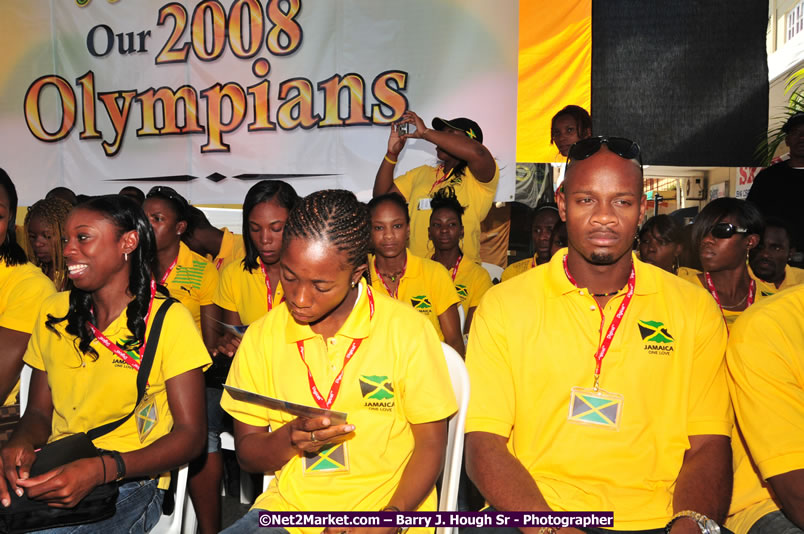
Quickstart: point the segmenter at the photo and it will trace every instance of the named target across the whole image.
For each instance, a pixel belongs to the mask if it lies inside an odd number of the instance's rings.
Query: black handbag
[[[10,491],[11,505],[7,508],[0,507],[0,534],[19,534],[49,528],[91,523],[110,518],[115,514],[118,495],[118,482],[115,481],[97,486],[73,508],[54,508],[41,501],[30,499],[25,495],[21,497]],[[137,386],[138,394],[134,409],[127,415],[122,418],[95,428],[85,433],[75,434],[47,444],[38,451],[30,472],[31,478],[73,461],[100,456],[101,452],[92,444],[94,440],[118,428],[132,416],[143,397],[154,358],[166,312],[175,300],[168,298],[155,315],[137,376]]]

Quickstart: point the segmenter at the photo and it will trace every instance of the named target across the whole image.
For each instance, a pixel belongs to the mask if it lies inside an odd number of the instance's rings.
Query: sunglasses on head
[[[726,239],[731,237],[736,234],[746,234],[750,231],[746,228],[741,227],[725,222],[718,222],[711,228],[710,232],[713,237],[721,239]]]
[[[150,198],[156,196],[169,199],[174,201],[181,205],[185,209],[189,207],[187,200],[171,187],[163,186],[153,186],[146,195],[146,198]]]
[[[637,159],[642,168],[641,151],[639,145],[635,142],[625,138],[619,137],[607,137],[599,136],[581,140],[572,145],[568,152],[567,164],[575,160],[583,160],[588,158],[598,152],[604,143],[610,151],[625,159]]]

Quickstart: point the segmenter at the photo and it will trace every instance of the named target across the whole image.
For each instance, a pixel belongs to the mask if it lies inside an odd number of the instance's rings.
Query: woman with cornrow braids
[[[225,390],[221,406],[234,417],[236,450],[241,466],[248,471],[276,473],[276,477],[248,513],[225,532],[289,532],[283,528],[267,529],[259,526],[259,511],[363,511],[436,510],[435,482],[443,461],[447,435],[447,418],[457,409],[440,343],[426,320],[409,307],[372,290],[365,280],[370,240],[370,221],[367,208],[348,191],[326,189],[304,198],[291,212],[285,226],[280,257],[280,275],[286,299],[249,326],[236,355],[226,384],[283,400],[348,414],[345,420],[330,415],[298,417],[238,400]],[[326,528],[326,532],[365,533],[367,528]],[[396,526],[371,531],[392,534]],[[320,529],[292,529],[296,532],[320,532]]]
[[[32,263],[40,267],[45,275],[53,281],[58,291],[66,289],[68,279],[67,279],[63,253],[62,240],[64,233],[64,225],[72,206],[68,201],[55,197],[39,200],[30,207],[24,221],[24,233],[27,237],[28,243],[29,258]]]
[[[169,472],[201,453],[205,432],[202,368],[210,363],[209,357],[188,310],[158,294],[151,267],[155,253],[155,236],[141,208],[133,200],[119,195],[97,196],[73,208],[66,222],[64,252],[68,273],[75,289],[53,295],[43,302],[24,360],[33,370],[27,408],[11,439],[0,453],[4,479],[0,479],[0,504],[10,506],[10,491],[55,507],[74,507],[98,485],[121,480],[115,513],[111,518],[88,524],[48,530],[41,532],[148,532],[159,520],[164,491],[169,482]],[[39,446],[121,420],[122,424],[92,441],[102,454],[74,461],[37,476],[29,476]],[[147,343],[151,344],[153,322],[165,314],[143,398],[138,402],[137,378]]]

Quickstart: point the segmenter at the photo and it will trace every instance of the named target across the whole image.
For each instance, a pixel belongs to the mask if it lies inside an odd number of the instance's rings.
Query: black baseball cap
[[[447,120],[437,117],[432,120],[432,125],[433,129],[440,131],[444,130],[447,127],[462,131],[469,137],[481,143],[483,142],[483,134],[481,129],[475,121],[463,117]]]
[[[786,134],[790,132],[791,129],[803,123],[804,123],[804,112],[797,112],[790,116],[784,125],[781,130]]]

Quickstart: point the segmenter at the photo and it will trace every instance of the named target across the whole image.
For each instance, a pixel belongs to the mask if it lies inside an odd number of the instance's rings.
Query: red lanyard
[[[594,356],[596,361],[594,390],[597,390],[599,386],[599,377],[601,373],[602,362],[610,347],[614,336],[631,301],[635,290],[635,270],[632,262],[631,271],[628,280],[627,292],[610,325],[609,329]],[[567,266],[567,256],[565,255],[563,261],[564,269],[567,277],[574,286],[578,287]],[[601,316],[601,323],[600,332],[602,333],[605,323],[605,318],[603,314],[603,310],[598,306]]]
[[[176,265],[178,260],[178,254],[177,256],[170,265],[165,272],[162,277],[160,283],[160,285],[165,285],[169,276]]]
[[[404,275],[406,271],[407,261],[407,256],[401,273],[398,278],[399,282],[397,285],[396,291],[392,292],[388,285],[385,282],[381,274],[377,268],[376,261],[376,256],[375,258],[374,266],[378,277],[381,282],[385,288],[387,292],[392,298],[397,299],[398,297],[399,286],[401,285],[401,279]],[[453,280],[454,282],[454,275]]]
[[[444,168],[442,164],[435,170],[437,174],[439,169],[442,171],[443,175],[442,177],[437,179],[433,184],[428,194],[432,194],[435,188],[447,180],[451,175],[454,169],[452,169],[448,172],[444,172]]]
[[[360,345],[363,339],[359,338],[353,340],[345,355],[343,365],[339,373],[333,382],[326,400],[321,394],[316,385],[309,366],[306,362],[304,346],[304,340],[297,341],[297,346],[301,359],[307,369],[310,391],[314,399],[320,408],[329,410],[331,408],[338,394],[346,366]],[[367,284],[367,297],[369,302],[370,320],[373,318],[374,310],[374,301],[371,289]]]
[[[452,270],[451,271],[451,277],[453,282],[455,281],[459,267],[460,263],[462,259],[462,255],[460,256],[459,256]]]
[[[534,256],[531,263],[531,269],[536,267],[536,256]],[[571,281],[572,281],[571,274],[570,276],[568,271],[567,269],[567,274]],[[566,261],[566,255],[565,257],[565,263]],[[565,265],[565,271],[566,269],[566,263]],[[574,280],[573,283],[574,285]]]
[[[273,306],[273,302],[272,289],[268,273],[267,268],[262,261],[258,257],[258,262],[260,263],[260,267],[265,278],[265,283],[267,290],[267,310],[271,311]]]
[[[88,326],[97,340],[107,349],[126,362],[129,366],[138,371],[140,367],[140,363],[145,349],[145,339],[140,347],[139,352],[140,361],[137,361],[110,340],[94,325],[90,322],[86,322]],[[144,321],[147,327],[148,320],[150,315],[156,291],[156,283],[152,277],[150,285],[151,295],[148,310]]]
[[[708,289],[713,296],[718,305],[728,331],[728,323],[726,320],[720,300],[715,286],[709,272],[705,272],[704,274]],[[749,285],[749,289],[747,297],[747,302],[746,309],[752,305],[755,298],[756,284],[755,280],[751,279]]]
[[[217,258],[215,266],[217,271],[220,271],[220,269],[224,260],[224,258]]]

